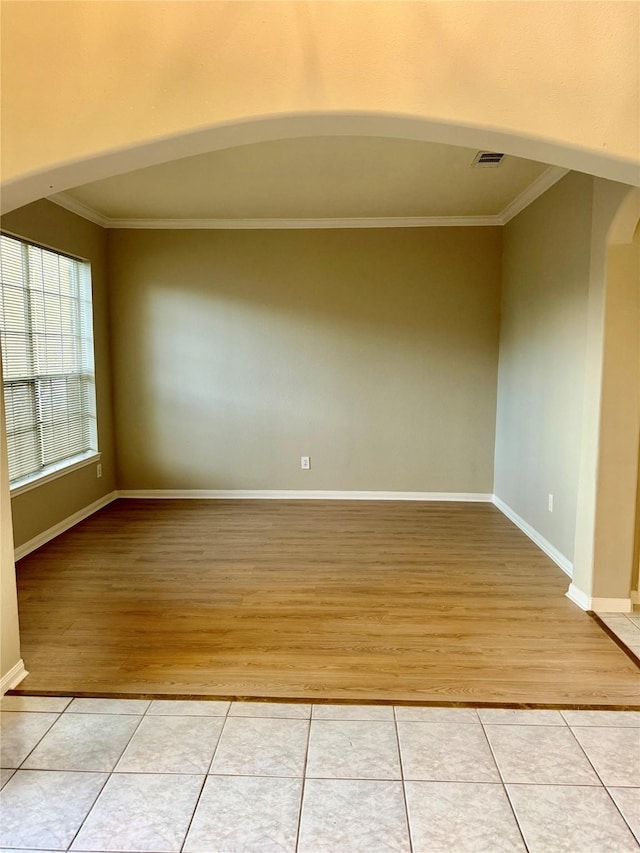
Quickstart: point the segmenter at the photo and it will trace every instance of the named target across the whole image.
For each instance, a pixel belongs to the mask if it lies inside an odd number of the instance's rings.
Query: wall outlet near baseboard
[[[309,470],[311,466],[310,465],[310,457],[308,456],[302,456],[301,459],[301,469],[304,470]]]
[[[553,512],[554,502],[554,498],[553,494],[549,493],[548,496],[548,508],[549,512]]]
[[[96,472],[97,478],[101,478],[102,476],[102,467],[101,463],[97,463],[96,468]]]

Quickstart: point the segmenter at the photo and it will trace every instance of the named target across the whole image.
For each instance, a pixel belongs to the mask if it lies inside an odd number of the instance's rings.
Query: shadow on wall
[[[115,232],[111,237],[113,289],[113,336],[118,441],[123,488],[304,488],[441,491],[491,491],[499,310],[500,230],[459,228],[370,231],[156,232]],[[299,455],[313,455],[312,472],[299,472]]]

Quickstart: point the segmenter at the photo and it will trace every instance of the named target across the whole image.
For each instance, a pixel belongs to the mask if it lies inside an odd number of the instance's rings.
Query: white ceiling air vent
[[[501,163],[505,155],[503,153],[479,151],[473,161],[472,166],[476,167],[487,168],[498,167]]]

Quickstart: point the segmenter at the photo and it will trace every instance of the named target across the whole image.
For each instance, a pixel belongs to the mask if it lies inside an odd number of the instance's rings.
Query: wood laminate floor
[[[319,701],[501,704],[587,707],[640,706],[639,670],[591,618],[565,598],[568,578],[491,504],[329,501],[118,501],[17,563],[23,658],[30,673],[16,692],[70,695],[160,695],[242,697]]]

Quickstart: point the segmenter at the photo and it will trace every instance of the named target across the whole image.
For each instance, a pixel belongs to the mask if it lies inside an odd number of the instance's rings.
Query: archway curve
[[[605,159],[622,178],[627,176],[629,164],[603,156],[599,164],[597,155],[556,141],[471,124],[453,123],[404,114],[360,112],[301,112],[250,117],[184,131],[178,134],[156,138],[127,147],[109,150],[85,158],[70,161],[2,183],[1,211],[5,213],[29,203],[83,184],[170,161],[226,148],[279,139],[315,136],[376,136],[446,144],[479,149],[494,150],[579,171],[601,173]]]

